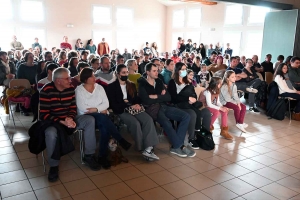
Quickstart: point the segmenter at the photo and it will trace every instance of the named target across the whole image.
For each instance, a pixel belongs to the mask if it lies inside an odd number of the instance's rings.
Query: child
[[[213,124],[219,115],[221,114],[221,130],[220,135],[224,137],[225,139],[232,140],[233,138],[228,132],[228,122],[227,124],[228,118],[228,108],[224,107],[220,102],[219,98],[220,90],[222,83],[222,79],[218,77],[212,77],[207,88],[204,92],[205,97],[206,101],[207,107],[210,111],[212,115],[211,120],[211,129],[213,129]]]
[[[246,132],[245,128],[249,126],[248,125],[244,123],[244,119],[246,112],[246,107],[244,104],[240,103],[240,100],[237,93],[237,87],[235,84],[236,79],[235,72],[231,70],[229,70],[225,72],[223,80],[223,84],[221,88],[220,98],[220,102],[226,107],[234,110],[234,114],[237,128],[241,130],[242,132]]]
[[[201,69],[198,74],[201,82],[201,86],[205,87],[206,83],[207,80],[208,82],[209,78],[209,72],[207,70],[207,66],[204,64],[203,64],[199,67],[201,67]]]

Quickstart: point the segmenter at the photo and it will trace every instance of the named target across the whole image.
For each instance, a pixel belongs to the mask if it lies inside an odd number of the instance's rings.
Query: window
[[[200,27],[201,19],[201,10],[200,8],[198,9],[190,9],[188,12],[188,17],[187,26],[189,27],[196,28]]]
[[[243,12],[243,6],[241,5],[230,5],[226,7],[226,11],[225,22],[226,25],[240,25],[242,24]]]
[[[46,42],[46,38],[45,31],[44,29],[26,28],[22,28],[20,31],[21,34],[19,36],[18,41],[20,41],[23,45],[25,49],[31,48],[33,43],[36,42],[33,40],[37,37],[39,39],[39,43],[43,48],[47,46]]]
[[[2,51],[7,51],[11,50],[10,44],[12,41],[12,37],[15,33],[13,29],[14,28],[10,28],[9,27],[5,28],[5,31],[1,31],[0,34],[0,42]]]
[[[233,54],[231,55],[239,55],[240,53],[241,36],[241,32],[224,32],[223,37],[223,51],[226,47],[226,44],[229,43],[230,43],[230,47],[233,51]]]
[[[173,33],[172,36],[172,42],[171,40],[172,46],[172,50],[176,50],[177,49],[178,37],[179,37],[183,38],[183,34],[184,36],[183,32],[175,32],[177,33]]]
[[[263,31],[259,32],[248,32],[245,45],[245,52],[244,50],[245,55],[248,59],[249,56],[250,58],[254,55],[261,55],[262,46],[263,36]]]
[[[35,22],[39,22],[44,21],[44,15],[43,4],[41,1],[27,0],[22,0],[21,5],[21,10],[20,15],[21,13],[21,19],[25,21]]]
[[[185,14],[183,9],[181,10],[179,10],[173,11],[173,27],[176,28],[183,28],[184,26]]]
[[[12,4],[11,0],[1,0],[1,5],[0,20],[3,20],[12,19],[13,15],[12,10]]]
[[[102,41],[102,38],[105,38],[105,40],[111,47],[112,43],[112,32],[110,31],[93,31],[93,39],[94,43],[96,46],[97,48],[98,44]]]
[[[98,6],[94,6],[93,9],[93,23],[104,24],[111,24],[112,21],[111,16],[111,9],[110,7]]]
[[[118,31],[117,34],[117,40],[116,38],[117,43],[117,47],[121,53],[123,53],[125,48],[127,48],[129,53],[130,51],[131,53],[131,49],[134,48],[135,38],[135,36],[133,32],[129,31]]]
[[[187,40],[190,39],[192,40],[192,43],[197,43],[197,47],[199,46],[201,39],[200,41],[201,35],[201,33],[199,32],[186,32],[185,37],[185,43],[188,43]]]
[[[116,14],[116,18],[117,26],[124,27],[133,27],[134,23],[134,13],[133,9],[123,8],[117,8]]]
[[[265,17],[268,12],[270,12],[270,8],[263,7],[251,6],[250,9],[250,14],[248,19],[248,23],[251,24],[263,24],[265,20]]]

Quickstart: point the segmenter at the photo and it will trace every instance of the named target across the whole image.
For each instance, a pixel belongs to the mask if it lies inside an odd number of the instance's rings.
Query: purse
[[[198,132],[197,133],[196,137],[197,137],[196,141],[201,149],[209,151],[214,149],[215,148],[215,144],[212,136],[212,133],[211,133],[207,130],[203,128],[200,128],[202,129]]]
[[[125,112],[131,114],[131,115],[135,115],[139,114],[146,111],[145,110],[145,109],[143,105],[139,105],[141,106],[141,109],[139,110],[137,110],[131,107],[128,107],[124,109]]]
[[[152,120],[157,120],[157,116],[160,108],[160,104],[158,103],[154,104],[153,104],[146,108],[145,112],[146,110],[146,114],[147,113],[154,119]]]

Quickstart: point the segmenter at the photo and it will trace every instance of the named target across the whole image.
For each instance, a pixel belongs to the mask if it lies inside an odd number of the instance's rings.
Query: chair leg
[[[13,118],[14,127],[16,127],[13,113],[12,107],[10,102],[8,102],[9,105],[9,109],[11,114],[12,120]]]
[[[84,155],[84,151],[83,136],[83,131],[82,130],[78,130],[80,145],[80,153],[81,163],[84,164],[83,159]]]
[[[290,122],[291,124],[291,120],[292,116],[290,115],[292,115],[291,112],[290,99],[288,99],[289,108]]]
[[[42,156],[43,166],[43,170],[45,174],[46,171],[46,166],[45,162],[44,151],[42,151]]]

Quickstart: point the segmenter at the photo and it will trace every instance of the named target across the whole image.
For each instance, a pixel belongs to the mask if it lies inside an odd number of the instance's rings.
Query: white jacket
[[[294,87],[293,90],[289,88],[286,82],[280,75],[276,75],[275,79],[273,80],[277,83],[279,90],[279,94],[286,93],[296,93],[297,91]]]

